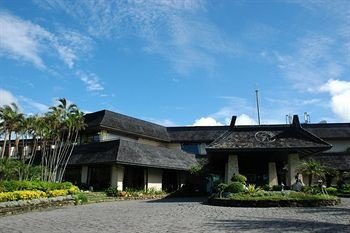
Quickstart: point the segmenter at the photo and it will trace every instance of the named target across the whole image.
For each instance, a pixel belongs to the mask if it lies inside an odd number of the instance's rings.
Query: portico
[[[304,130],[300,125],[298,117],[294,116],[292,125],[286,125],[268,126],[260,125],[255,127],[235,126],[235,117],[232,118],[230,129],[213,142],[207,148],[209,158],[209,162],[213,164],[217,171],[224,170],[223,181],[228,183],[234,173],[239,173],[246,176],[249,183],[253,183],[259,185],[263,185],[267,184],[271,186],[280,184],[282,183],[289,186],[293,183],[301,159],[305,156],[327,150],[332,147],[328,143]]]

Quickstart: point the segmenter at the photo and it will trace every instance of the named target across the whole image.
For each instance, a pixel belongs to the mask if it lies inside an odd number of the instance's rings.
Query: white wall
[[[160,169],[152,168],[148,168],[148,172],[147,187],[149,189],[159,190],[162,190],[162,170]]]

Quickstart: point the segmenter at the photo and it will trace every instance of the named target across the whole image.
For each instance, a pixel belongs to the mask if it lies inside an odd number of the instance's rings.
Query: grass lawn
[[[119,199],[116,197],[108,197],[105,192],[84,192],[88,199],[88,203],[96,203],[100,202],[115,201]]]

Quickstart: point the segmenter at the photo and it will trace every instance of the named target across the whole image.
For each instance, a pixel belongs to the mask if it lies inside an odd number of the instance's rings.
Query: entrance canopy
[[[294,115],[292,124],[288,125],[269,125],[247,126],[235,126],[236,117],[233,116],[229,130],[214,141],[206,148],[209,153],[222,152],[228,153],[261,152],[270,152],[274,151],[277,152],[284,151],[290,153],[297,153],[301,155],[310,155],[330,149],[332,146],[326,142],[302,128],[297,115]]]

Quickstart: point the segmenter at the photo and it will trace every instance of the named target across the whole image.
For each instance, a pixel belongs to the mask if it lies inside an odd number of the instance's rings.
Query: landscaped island
[[[340,203],[340,199],[336,196],[330,195],[326,192],[322,192],[322,188],[316,187],[306,187],[299,191],[285,190],[278,186],[272,188],[268,187],[261,188],[251,184],[246,186],[246,178],[242,175],[238,174],[234,174],[231,180],[232,182],[228,184],[219,184],[217,187],[216,192],[209,198],[208,203],[212,205],[240,207],[305,207],[328,206],[332,206]]]

